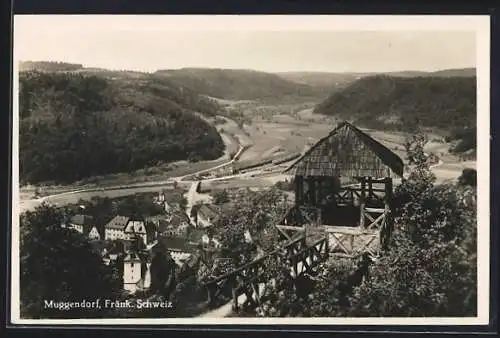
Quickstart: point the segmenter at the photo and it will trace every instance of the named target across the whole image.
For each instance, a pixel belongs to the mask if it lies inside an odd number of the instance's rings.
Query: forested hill
[[[342,88],[350,84],[360,78],[367,75],[363,73],[340,73],[318,72],[281,72],[276,74],[284,79],[290,81],[311,86],[311,87],[322,88],[331,92],[335,88]]]
[[[459,69],[448,69],[430,72],[420,71],[401,71],[381,73],[343,72],[286,72],[276,73],[278,75],[286,80],[308,85],[317,88],[322,88],[330,91],[330,94],[336,90],[344,88],[359,79],[366,77],[378,75],[385,75],[401,77],[426,77],[431,76],[448,77],[453,76],[470,77],[476,75],[476,68],[461,68]]]
[[[377,75],[360,79],[338,92],[334,93],[315,108],[316,113],[334,116],[343,119],[350,120],[360,125],[371,128],[391,128],[405,130],[415,128],[415,122],[425,127],[430,127],[449,131],[466,127],[476,127],[476,80],[475,76],[463,77],[439,77],[435,76],[417,77],[399,77],[384,75]]]
[[[108,77],[74,72],[52,72],[24,71],[19,74],[20,86],[19,98],[20,126],[20,184],[48,181],[67,183],[91,176],[119,172],[126,172],[157,164],[186,159],[190,160],[213,159],[222,156],[224,145],[216,129],[197,116],[194,111],[209,115],[215,114],[219,108],[216,104],[184,88],[176,86],[164,79],[158,79],[145,76],[140,78],[124,77],[112,79]]]
[[[223,69],[193,68],[185,68],[174,70],[158,70],[155,75],[167,77],[172,81],[192,89],[197,92],[210,96],[223,99],[238,100],[278,100],[287,98],[312,99],[314,100],[321,99],[327,96],[322,90],[310,86],[306,84],[302,84],[286,80],[275,74],[249,70]]]
[[[83,69],[83,65],[81,64],[68,63],[64,62],[46,61],[20,61],[19,64],[19,70],[22,71],[36,70],[41,71],[74,71]]]

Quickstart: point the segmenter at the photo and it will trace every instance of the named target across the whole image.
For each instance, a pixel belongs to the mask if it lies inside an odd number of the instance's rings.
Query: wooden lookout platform
[[[256,306],[266,299],[266,290],[261,288],[268,282],[275,280],[274,273],[268,269],[272,265],[288,267],[291,278],[296,278],[304,274],[314,274],[320,264],[328,259],[335,259],[339,262],[350,263],[370,255],[375,255],[387,244],[393,225],[391,214],[393,191],[393,178],[403,176],[403,161],[387,148],[348,122],[343,122],[327,136],[323,138],[285,170],[286,174],[295,175],[295,203],[276,226],[283,238],[275,250],[219,276],[215,276],[203,283],[207,291],[208,304],[214,304],[215,299],[232,297],[233,308],[237,310],[241,306]],[[280,286],[276,285],[272,288],[279,292]],[[240,298],[245,298],[244,303],[240,304]],[[341,184],[345,181],[351,182],[347,184]]]
[[[393,227],[391,212],[393,190],[392,181],[394,177],[402,177],[404,168],[402,159],[377,141],[348,122],[343,122],[327,136],[319,141],[284,171],[288,174],[295,176],[295,204],[286,214],[281,222],[277,226],[283,237],[289,240],[302,236],[313,242],[322,236],[327,238],[328,250],[331,257],[344,257],[353,258],[366,253],[377,255],[379,250],[386,245]],[[348,185],[341,184],[342,181],[355,182]]]

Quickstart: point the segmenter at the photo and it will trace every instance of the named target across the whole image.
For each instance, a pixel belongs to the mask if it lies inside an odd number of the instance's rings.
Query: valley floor
[[[244,147],[244,151],[235,163],[239,165],[257,165],[247,175],[232,175],[228,177],[210,181],[207,187],[211,189],[219,189],[235,187],[267,187],[286,177],[278,173],[287,166],[273,166],[271,171],[264,166],[259,167],[259,163],[263,161],[283,158],[304,152],[313,144],[330,132],[339,121],[312,114],[312,108],[296,110],[290,109],[286,115],[282,109],[266,106],[267,115],[263,114],[252,119],[252,123],[240,125],[234,120],[224,116],[218,118],[226,122],[215,124],[226,145],[226,152],[221,158],[211,161],[202,161],[195,163],[180,162],[171,164],[167,168],[149,168],[130,173],[124,173],[109,175],[66,186],[51,186],[35,189],[35,187],[20,187],[20,205],[22,210],[29,209],[41,202],[41,197],[46,196],[45,200],[58,204],[75,202],[80,198],[86,199],[96,195],[114,197],[149,191],[157,191],[177,183],[182,188],[188,189],[195,174],[229,163],[230,153],[236,153],[238,147]],[[443,183],[458,178],[464,168],[476,168],[476,161],[463,162],[448,153],[448,144],[429,141],[425,151],[437,154],[441,161],[432,168],[437,177],[437,183]],[[405,158],[404,145],[405,137],[403,133],[374,130],[365,130],[373,137],[383,143],[402,158]],[[183,177],[190,178],[182,183]]]

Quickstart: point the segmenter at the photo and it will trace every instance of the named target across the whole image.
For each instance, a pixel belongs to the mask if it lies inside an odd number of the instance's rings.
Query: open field
[[[31,209],[44,202],[58,206],[77,203],[79,200],[83,200],[87,201],[96,196],[102,197],[115,198],[142,193],[158,192],[160,191],[167,190],[172,187],[166,186],[152,186],[148,187],[137,187],[122,189],[99,190],[91,191],[84,191],[71,193],[59,194],[55,196],[50,196],[41,200],[21,200],[19,204],[20,212]],[[175,190],[181,190],[179,187]]]
[[[245,126],[245,130],[249,133],[255,144],[242,155],[240,161],[273,159],[279,156],[284,156],[303,152],[305,144],[311,144],[316,140],[328,134],[332,126],[323,124],[310,123],[306,123],[299,121],[288,121],[280,115],[278,119],[280,122],[257,119],[253,121],[251,126]]]
[[[225,163],[224,159],[214,161],[204,161],[192,163],[184,161],[170,164],[169,167],[164,167],[160,168],[156,167],[143,169],[130,173],[120,173],[94,177],[69,185],[50,185],[38,187],[38,196],[44,196],[68,192],[70,191],[86,189],[100,189],[114,187],[124,185],[145,184],[159,182],[166,182],[172,178],[192,174]],[[20,190],[21,198],[32,198],[37,190],[33,187],[22,187]]]
[[[263,189],[268,188],[275,184],[276,182],[284,180],[290,176],[279,174],[272,174],[272,175],[261,177],[247,177],[235,178],[226,180],[214,181],[204,181],[201,186],[204,191],[208,190],[212,193],[216,191],[227,189],[244,188],[248,188]]]

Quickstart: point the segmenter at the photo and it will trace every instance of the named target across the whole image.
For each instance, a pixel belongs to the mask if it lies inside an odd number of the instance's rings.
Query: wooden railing
[[[361,197],[361,187],[353,186],[348,186],[346,187],[342,187],[335,195],[336,201],[338,205],[354,205],[356,200],[357,202]],[[370,190],[366,190],[366,194],[365,199],[368,203],[368,204],[372,203],[379,204],[383,205],[385,193],[385,189],[379,188],[373,188]]]
[[[304,273],[310,271],[318,264],[322,262],[327,259],[329,255],[328,248],[328,242],[326,237],[325,237],[318,240],[311,245],[306,247],[289,257],[290,264],[292,268],[292,276],[294,277],[299,276]]]
[[[325,229],[327,236],[330,254],[338,257],[355,258],[364,253],[367,252],[373,255],[377,254],[380,247],[380,231],[371,229],[362,229],[358,227],[327,226]]]
[[[297,226],[302,226],[305,224],[313,225],[316,224],[321,224],[321,209],[317,207],[312,207],[304,205],[294,205],[289,209],[280,223],[280,225],[296,227]]]
[[[365,220],[364,224],[367,229],[377,230],[381,228],[382,228],[383,222],[385,221],[386,213],[388,212],[386,209],[382,208],[370,208],[366,207],[364,210],[364,214]]]
[[[208,302],[211,303],[221,294],[227,294],[230,290],[235,307],[238,308],[238,296],[245,293],[247,301],[259,303],[262,293],[259,286],[263,283],[268,283],[274,276],[269,271],[269,266],[281,266],[285,265],[290,267],[290,276],[296,277],[312,269],[328,257],[328,243],[325,237],[318,240],[308,247],[305,236],[302,236],[285,244],[284,246],[273,251],[262,257],[256,259],[223,275],[206,282],[204,284],[208,294]]]

